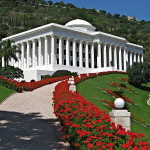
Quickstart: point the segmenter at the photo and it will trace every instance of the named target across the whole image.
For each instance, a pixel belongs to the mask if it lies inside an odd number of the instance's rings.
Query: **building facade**
[[[5,40],[14,40],[16,45],[18,46],[21,51],[21,54],[17,54],[19,61],[15,62],[13,59],[9,61],[9,65],[13,66],[18,67],[24,71],[24,80],[28,81],[33,80],[41,80],[42,76],[47,75],[51,75],[54,71],[59,70],[70,70],[71,72],[86,73],[90,73],[106,71],[126,71],[127,67],[135,62],[143,62],[143,53],[144,49],[143,46],[137,45],[129,42],[124,38],[98,31],[95,31],[95,27],[86,21],[78,19],[69,22],[65,25],[61,25],[53,23],[46,25],[30,30],[2,39]],[[4,67],[4,59],[2,59],[2,64]]]

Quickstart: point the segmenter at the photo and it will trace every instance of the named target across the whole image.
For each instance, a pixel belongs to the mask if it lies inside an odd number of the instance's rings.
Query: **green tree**
[[[16,55],[16,53],[21,53],[21,52],[16,45],[13,45],[14,42],[10,40],[5,40],[7,41],[2,41],[0,44],[0,58],[4,57],[5,65],[6,67],[8,65],[8,61],[12,58],[16,61],[18,61],[18,59]]]
[[[128,73],[129,78],[129,82],[135,85],[139,86],[143,84],[145,84],[149,82],[150,82],[150,64],[148,63],[139,63],[135,62],[137,63],[133,63],[133,65],[128,67],[127,71]]]
[[[100,10],[100,14],[102,15],[106,15],[106,11],[104,10]]]
[[[118,19],[120,16],[120,14],[114,14],[114,17]]]
[[[51,5],[54,3],[50,0],[51,1],[47,1],[48,4]]]

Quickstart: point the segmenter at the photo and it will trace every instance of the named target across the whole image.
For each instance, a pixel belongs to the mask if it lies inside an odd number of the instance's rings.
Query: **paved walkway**
[[[58,83],[54,83],[54,84],[47,85],[31,92],[17,93],[16,93],[10,97],[1,104],[0,105],[0,150],[67,150],[68,148],[67,144],[64,143],[61,138],[60,126],[55,115],[53,114],[52,99],[54,88],[57,84]]]

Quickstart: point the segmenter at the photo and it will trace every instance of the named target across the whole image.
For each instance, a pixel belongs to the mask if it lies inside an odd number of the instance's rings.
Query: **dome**
[[[66,24],[65,25],[65,26],[70,27],[76,28],[77,29],[86,30],[95,31],[96,28],[93,26],[88,22],[84,20],[78,19],[74,20],[71,21]]]

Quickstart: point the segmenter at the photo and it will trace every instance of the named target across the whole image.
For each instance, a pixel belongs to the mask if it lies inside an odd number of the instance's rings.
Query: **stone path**
[[[1,104],[0,105],[0,150],[66,150],[69,148],[68,145],[63,142],[61,138],[60,126],[55,115],[53,114],[52,99],[54,88],[58,83],[54,83],[54,84],[47,85],[31,92],[17,93],[16,93],[10,97]]]

